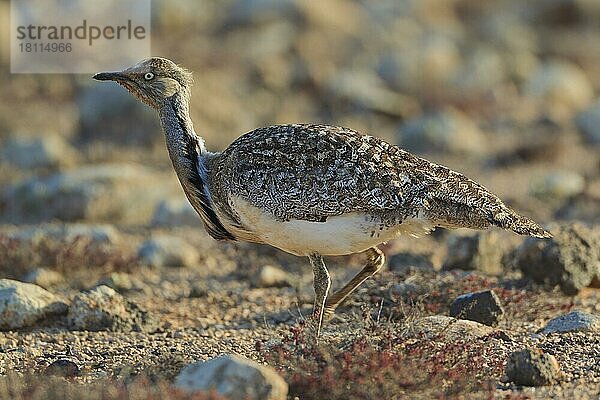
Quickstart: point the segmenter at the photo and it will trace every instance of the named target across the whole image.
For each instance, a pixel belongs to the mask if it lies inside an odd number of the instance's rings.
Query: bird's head
[[[178,93],[189,96],[190,89],[192,84],[192,74],[184,68],[180,67],[170,60],[164,58],[154,57],[143,60],[136,64],[121,71],[113,72],[104,72],[98,73],[93,76],[94,79],[104,81],[114,81],[123,86],[141,101],[157,110],[161,108],[169,98]]]

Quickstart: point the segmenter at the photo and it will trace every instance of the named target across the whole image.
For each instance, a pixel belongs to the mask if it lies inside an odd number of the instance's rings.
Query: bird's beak
[[[126,78],[122,73],[118,72],[101,72],[94,75],[93,79],[101,81],[107,81],[109,80],[114,81],[118,81],[126,79]]]

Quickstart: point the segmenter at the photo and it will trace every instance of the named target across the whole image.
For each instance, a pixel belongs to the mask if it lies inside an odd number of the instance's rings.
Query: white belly
[[[361,252],[369,248],[404,234],[419,236],[429,233],[432,228],[431,222],[425,219],[418,218],[405,220],[402,224],[390,227],[381,227],[377,220],[366,214],[356,212],[330,217],[324,222],[313,222],[301,220],[292,220],[284,222],[275,220],[271,214],[264,212],[243,199],[238,197],[233,199],[233,204],[242,224],[261,241],[290,253],[297,255],[305,256],[315,252],[324,255],[345,255]]]

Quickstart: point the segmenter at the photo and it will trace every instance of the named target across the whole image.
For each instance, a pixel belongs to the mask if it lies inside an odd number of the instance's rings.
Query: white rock
[[[277,287],[290,286],[290,278],[289,274],[281,269],[271,265],[264,265],[259,274],[257,282],[258,286],[263,287]]]
[[[550,320],[542,330],[542,333],[546,334],[555,333],[560,333],[580,331],[589,332],[600,332],[600,316],[591,314],[577,310]]]
[[[286,400],[289,385],[270,367],[261,365],[251,360],[235,355],[226,355],[204,362],[199,362],[186,366],[175,379],[175,387],[190,392],[215,390],[221,395],[231,399],[266,400]]]
[[[57,296],[36,285],[8,279],[0,279],[0,330],[15,329],[32,325],[37,321],[50,315],[65,313],[68,307]]]

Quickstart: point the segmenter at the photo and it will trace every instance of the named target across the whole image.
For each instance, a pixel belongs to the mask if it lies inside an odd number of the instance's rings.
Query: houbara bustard
[[[93,75],[96,80],[117,82],[139,99],[157,111],[165,134],[168,152],[179,180],[188,199],[201,218],[208,233],[216,240],[243,241],[268,244],[295,255],[308,257],[313,268],[315,297],[314,314],[318,336],[324,316],[331,314],[359,285],[379,271],[384,263],[384,256],[378,245],[404,234],[415,236],[426,234],[436,227],[452,228],[465,227],[479,229],[496,226],[522,234],[545,238],[552,235],[529,218],[519,215],[481,185],[446,167],[429,162],[379,138],[337,126],[299,124],[279,125],[256,129],[241,136],[222,152],[210,152],[194,130],[189,111],[192,76],[187,70],[164,58],[149,58],[119,72],[104,72]],[[347,255],[366,251],[368,263],[355,277],[338,291],[328,296],[331,280],[322,256]]]

